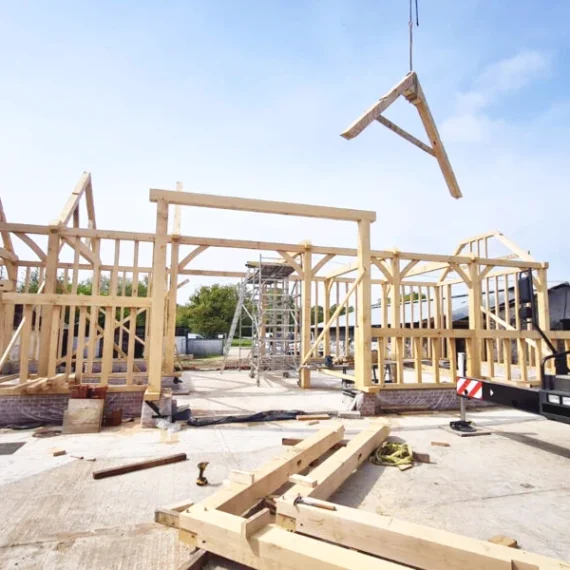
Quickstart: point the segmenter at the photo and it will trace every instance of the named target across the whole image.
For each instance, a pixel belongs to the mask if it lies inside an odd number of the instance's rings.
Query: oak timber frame
[[[389,435],[389,426],[380,422],[373,422],[343,446],[344,427],[340,424],[324,429],[291,447],[253,473],[231,472],[221,489],[197,504],[187,501],[181,502],[178,510],[158,509],[166,514],[156,520],[179,530],[179,539],[199,550],[193,554],[203,560],[205,553],[210,552],[258,570],[292,570],[300,568],[318,568],[324,570],[395,570],[409,567],[427,570],[486,570],[490,568],[501,570],[563,570],[565,563],[547,557],[471,538],[329,502],[329,498],[368,458]]]
[[[322,362],[316,355],[321,348],[325,354],[348,352],[348,339],[354,337],[354,373],[349,375],[333,371],[328,372],[354,381],[357,389],[367,392],[400,388],[453,388],[457,350],[463,345],[468,354],[468,374],[504,381],[516,380],[528,384],[540,381],[540,360],[547,353],[539,334],[531,330],[521,330],[518,313],[504,297],[517,304],[516,275],[531,268],[535,279],[539,323],[548,336],[570,348],[570,332],[550,331],[546,263],[539,262],[498,232],[490,232],[461,242],[452,255],[442,255],[370,249],[370,226],[376,218],[375,212],[188,193],[178,183],[176,191],[150,190],[150,198],[157,210],[156,233],[103,230],[96,226],[91,174],[84,173],[58,218],[47,226],[8,222],[0,203],[0,364],[0,394],[47,392],[66,393],[72,383],[107,385],[111,391],[146,391],[149,399],[159,398],[162,377],[174,374],[174,343],[177,291],[193,276],[244,277],[243,271],[193,269],[194,260],[211,247],[274,252],[295,270],[290,279],[301,281],[301,353],[300,386],[310,388],[312,371]],[[358,241],[355,248],[318,246],[309,242],[289,243],[184,236],[180,230],[181,206],[324,218],[357,224]],[[465,328],[456,328],[453,319],[453,301],[459,289],[465,293],[469,309]],[[82,274],[92,279],[92,294],[78,294]],[[139,263],[143,248],[154,248],[152,267]],[[378,299],[381,322],[371,323],[372,299]],[[23,241],[31,255],[19,258],[13,243]],[[148,296],[140,296],[135,285],[141,280],[148,281]],[[385,383],[383,369],[393,368],[395,383]],[[22,307],[21,324],[13,331],[15,308]],[[325,318],[321,324],[314,308],[320,297]],[[137,336],[137,321],[144,318],[145,335]],[[372,366],[379,368],[379,383],[372,382]],[[169,208],[174,208],[172,232],[168,230]],[[31,274],[39,271],[35,290],[31,289]],[[354,307],[353,324],[342,314]],[[135,346],[143,351],[142,359],[135,358]],[[100,358],[95,349],[102,340],[103,348]],[[78,328],[76,343],[69,331]],[[504,249],[498,256],[493,250],[497,245]]]
[[[344,131],[341,136],[349,141],[357,136],[374,121],[379,123],[436,159],[443,175],[451,196],[457,199],[461,198],[462,194],[447,154],[417,75],[415,71],[410,71],[401,81],[382,97]],[[403,97],[416,107],[424,128],[431,144],[426,144],[399,127],[382,115],[399,97]]]

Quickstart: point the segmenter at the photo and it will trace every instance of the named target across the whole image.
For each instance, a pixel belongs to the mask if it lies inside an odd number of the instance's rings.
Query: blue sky
[[[415,66],[465,196],[460,202],[450,198],[435,160],[376,124],[352,141],[344,141],[338,134],[407,73],[407,1],[122,1],[4,1],[0,3],[1,104],[0,109],[0,193],[9,221],[47,223],[56,216],[83,170],[92,171],[99,228],[150,231],[154,226],[155,209],[148,201],[149,187],[173,189],[178,179],[191,191],[377,210],[379,216],[372,233],[373,247],[432,252],[452,252],[459,239],[497,228],[541,260],[551,261],[550,281],[570,279],[570,254],[565,246],[569,197],[570,128],[568,2],[420,0],[420,27],[415,29]],[[184,234],[297,242],[308,238],[318,245],[355,245],[355,228],[346,224],[223,212],[187,210],[183,214]],[[415,108],[400,100],[385,115],[416,135],[423,136]],[[246,257],[211,251],[200,257],[195,266],[240,270]]]

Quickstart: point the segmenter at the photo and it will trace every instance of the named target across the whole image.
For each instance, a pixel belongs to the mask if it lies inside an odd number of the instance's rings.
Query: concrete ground
[[[304,437],[320,428],[344,420],[332,419],[310,427],[295,421],[182,429],[175,443],[162,443],[160,430],[143,430],[135,423],[126,423],[118,428],[106,428],[99,434],[59,436],[47,439],[32,438],[32,431],[0,430],[0,443],[25,442],[14,454],[0,456],[0,568],[8,570],[78,570],[176,569],[188,556],[188,550],[178,542],[176,531],[153,523],[154,507],[189,498],[196,502],[218,489],[230,469],[253,470],[281,451],[281,437]],[[480,425],[493,429],[493,435],[462,439],[439,429],[455,416],[445,413],[388,416],[393,435],[407,440],[416,451],[429,453],[434,464],[420,464],[406,472],[365,463],[332,498],[336,502],[483,539],[502,533],[518,540],[522,548],[570,561],[570,543],[567,530],[570,523],[570,484],[566,481],[570,460],[570,427],[511,410],[489,409],[469,414]],[[188,453],[189,461],[101,480],[92,480],[93,470],[180,452]],[[195,486],[198,461],[210,461],[206,475],[212,485],[202,488]],[[367,419],[343,421],[349,438],[369,424]],[[73,454],[95,456],[95,463],[71,458]],[[54,447],[66,449],[68,455],[53,457],[51,451]],[[449,447],[432,447],[431,441],[449,442]],[[273,407],[285,408],[278,400]],[[232,567],[222,562],[218,568]]]
[[[194,415],[228,414],[240,414],[271,410],[299,410],[308,412],[323,411],[337,411],[342,409],[342,401],[341,380],[317,373],[312,374],[311,390],[303,390],[297,386],[298,378],[294,373],[288,379],[277,373],[266,373],[260,380],[259,388],[255,379],[251,379],[246,371],[227,370],[222,373],[218,371],[198,371],[184,372],[181,378],[182,383],[178,385],[180,391],[190,393],[183,396],[175,395],[178,404],[188,404]]]

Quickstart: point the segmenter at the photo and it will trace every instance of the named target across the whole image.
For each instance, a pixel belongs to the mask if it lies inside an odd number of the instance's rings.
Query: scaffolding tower
[[[256,379],[259,386],[261,374],[266,371],[279,372],[285,377],[289,377],[291,373],[297,373],[300,362],[300,321],[299,317],[300,299],[300,282],[289,280],[294,269],[281,260],[260,257],[259,261],[246,262],[247,273],[240,285],[240,294],[234,318],[239,320],[239,336],[249,329],[251,333],[251,343],[244,365],[249,366],[250,377]],[[239,368],[242,364],[242,348],[240,344],[239,355]],[[227,340],[227,346],[231,345],[233,333]]]

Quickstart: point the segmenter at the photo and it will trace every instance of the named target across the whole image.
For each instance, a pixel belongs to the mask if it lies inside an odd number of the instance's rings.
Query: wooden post
[[[331,290],[335,280],[330,280],[326,280],[324,284],[324,302],[323,313],[324,311],[323,319],[323,323],[326,323],[329,318],[330,308],[330,302]],[[323,355],[325,356],[330,355],[330,348],[331,344],[330,337],[330,328],[326,333],[324,339],[324,348]]]
[[[470,262],[469,267],[468,299],[469,305],[469,328],[477,333],[482,329],[481,301],[482,297],[481,284],[479,274],[479,268],[476,262]],[[474,378],[481,376],[480,344],[480,340],[476,335],[466,341],[467,350],[467,375]]]
[[[52,328],[52,321],[54,317],[54,306],[46,305],[42,311],[42,319],[40,335],[40,346],[38,366],[38,375],[41,377],[49,377],[50,357],[51,352],[57,351],[57,335],[55,336],[56,342],[52,345],[51,341],[53,337]],[[45,268],[45,281],[44,292],[48,294],[56,293],[57,283],[57,266],[59,250],[59,235],[57,226],[50,226],[49,230],[47,258]],[[55,360],[52,361],[54,372],[55,370]]]
[[[167,329],[165,347],[165,370],[168,372],[174,372],[174,353],[176,320],[177,298],[178,268],[179,246],[179,240],[178,236],[173,236],[171,247],[170,284],[168,295],[168,314]]]
[[[311,345],[311,297],[312,275],[312,255],[311,251],[308,247],[303,254],[303,270],[302,293],[301,330],[301,360],[309,352]],[[311,374],[308,364],[300,369],[300,387],[305,388],[310,388]]]
[[[151,317],[149,336],[146,338],[149,345],[148,364],[149,377],[147,391],[145,395],[145,399],[156,399],[160,398],[161,386],[163,353],[166,280],[166,260],[168,217],[168,203],[161,198],[157,203],[157,218],[153,262],[153,279]]]
[[[371,281],[370,222],[362,219],[358,224],[358,269],[362,277],[356,291],[358,309],[355,334],[355,387],[360,390],[372,385],[371,334]]]

